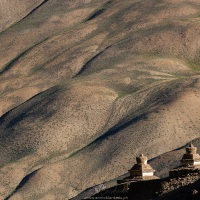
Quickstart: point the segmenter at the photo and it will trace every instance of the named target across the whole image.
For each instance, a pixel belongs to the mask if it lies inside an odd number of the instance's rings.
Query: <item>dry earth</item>
[[[72,198],[82,191],[92,186],[115,178],[124,173],[134,164],[136,155],[143,153],[152,158],[182,146],[191,140],[200,137],[200,59],[200,4],[199,0],[92,0],[75,0],[19,1],[15,4],[8,0],[4,0],[0,2],[1,9],[0,32],[0,116],[0,199],[19,200],[59,200]],[[161,169],[161,175],[167,172]]]

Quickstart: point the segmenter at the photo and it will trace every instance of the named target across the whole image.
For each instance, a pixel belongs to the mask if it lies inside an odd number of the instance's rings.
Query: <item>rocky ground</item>
[[[200,196],[200,178],[199,174],[192,174],[185,177],[160,179],[147,181],[137,182],[131,183],[129,186],[129,190],[125,190],[123,186],[121,185],[117,186],[117,185],[109,189],[101,191],[101,192],[93,196],[88,197],[85,199],[103,199],[107,198],[114,199],[112,198],[118,199],[141,200],[152,200],[150,199],[159,200],[198,200]]]

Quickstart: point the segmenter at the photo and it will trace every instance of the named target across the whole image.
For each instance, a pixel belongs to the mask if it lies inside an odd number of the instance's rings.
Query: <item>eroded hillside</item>
[[[200,51],[200,3],[196,0],[114,0],[108,1],[92,0],[50,0],[44,2],[29,14],[22,9],[22,15],[27,16],[0,34],[1,53],[0,58],[0,89],[1,93],[0,106],[0,170],[0,189],[1,199],[7,198],[11,200],[33,199],[48,200],[67,199],[72,197],[89,187],[115,178],[124,173],[133,165],[135,156],[143,152],[150,158],[175,149],[200,136],[200,79],[199,55]]]
[[[44,3],[48,0],[14,0],[16,1],[8,0],[1,0],[0,3],[0,32],[3,31],[10,26],[15,23],[19,21],[24,18],[38,8]]]

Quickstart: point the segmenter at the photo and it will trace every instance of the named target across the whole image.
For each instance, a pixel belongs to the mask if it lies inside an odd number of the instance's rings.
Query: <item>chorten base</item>
[[[121,180],[117,180],[117,183],[120,184],[127,183],[128,182],[132,182],[143,181],[148,180],[159,179],[159,177],[155,176],[140,176],[134,177],[128,176],[130,177],[127,177]]]
[[[193,174],[200,174],[200,165],[196,166],[182,166],[174,169],[169,172],[169,177],[172,178],[184,177],[188,175],[188,174],[192,175]]]

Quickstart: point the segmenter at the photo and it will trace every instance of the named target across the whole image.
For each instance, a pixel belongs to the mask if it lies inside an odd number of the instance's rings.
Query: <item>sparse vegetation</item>
[[[138,0],[134,1],[126,0],[121,1],[95,0],[90,1],[78,0],[69,1],[60,0],[46,2],[28,16],[4,31],[0,33],[1,53],[0,89],[1,93],[0,106],[0,165],[1,174],[0,191],[3,200],[10,195],[10,199],[69,199],[89,187],[114,179],[125,172],[133,164],[135,155],[141,153],[146,153],[150,159],[184,145],[191,140],[199,137],[200,102],[199,79],[199,45],[200,24],[197,17],[199,13],[200,3],[196,2],[156,1]],[[17,187],[26,175],[38,169],[37,173],[18,189]],[[166,175],[167,168],[162,166],[164,162],[161,158],[158,168],[160,176]],[[175,162],[168,161],[169,166],[173,166]],[[32,10],[37,7],[34,0]],[[26,9],[27,4],[21,6]],[[170,158],[170,153],[165,156]]]

